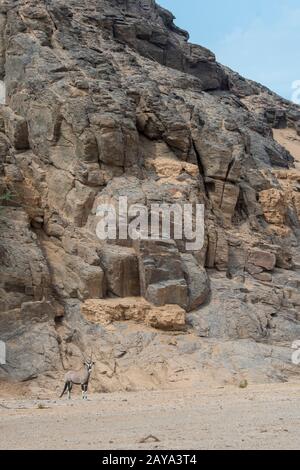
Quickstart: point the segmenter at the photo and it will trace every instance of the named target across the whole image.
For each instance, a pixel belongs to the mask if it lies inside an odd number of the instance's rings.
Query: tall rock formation
[[[0,214],[0,339],[7,343],[7,365],[0,368],[0,379],[36,379],[39,386],[93,350],[97,363],[94,387],[98,390],[132,389],[200,381],[209,375],[220,381],[234,381],[245,375],[252,380],[284,380],[297,371],[291,362],[291,342],[300,337],[300,258],[299,254],[300,178],[300,108],[217,63],[214,54],[202,47],[188,42],[188,33],[175,26],[173,15],[151,0],[19,0],[2,0],[0,7],[0,78],[6,85],[6,104],[0,107],[0,194],[11,194]],[[100,242],[96,235],[97,207],[102,203],[118,204],[120,196],[127,196],[129,204],[176,203],[205,204],[205,244],[201,250],[186,251],[184,240]]]

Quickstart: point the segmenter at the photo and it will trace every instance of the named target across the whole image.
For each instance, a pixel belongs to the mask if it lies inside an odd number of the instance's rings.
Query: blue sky
[[[160,5],[172,11],[176,17],[175,24],[189,31],[191,36],[190,41],[207,47],[215,53],[218,61],[230,67],[246,77],[262,83],[286,98],[291,99],[292,95],[292,83],[300,78],[300,0],[180,0],[156,0]]]

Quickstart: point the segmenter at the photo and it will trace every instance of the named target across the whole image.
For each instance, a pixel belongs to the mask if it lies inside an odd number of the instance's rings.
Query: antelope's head
[[[84,363],[84,364],[87,369],[89,373],[91,373],[93,368],[95,364],[95,362],[93,362],[90,358],[88,361],[87,359]]]

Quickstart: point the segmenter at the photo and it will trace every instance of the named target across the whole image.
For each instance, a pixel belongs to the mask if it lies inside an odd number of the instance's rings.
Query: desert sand
[[[152,449],[190,449],[300,449],[300,409],[299,404],[300,384],[286,383],[287,384],[251,385],[245,389],[230,387],[198,390],[156,391],[91,395],[87,402],[82,401],[77,393],[72,401],[55,399],[0,399],[0,449],[7,449]]]

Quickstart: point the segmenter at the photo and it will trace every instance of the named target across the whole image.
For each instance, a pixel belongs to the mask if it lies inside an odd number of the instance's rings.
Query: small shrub
[[[248,386],[248,381],[245,379],[243,380],[239,383],[239,388],[242,389],[246,389]]]
[[[37,405],[37,408],[43,410],[48,408],[44,405],[45,404],[40,403]]]

